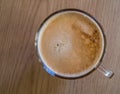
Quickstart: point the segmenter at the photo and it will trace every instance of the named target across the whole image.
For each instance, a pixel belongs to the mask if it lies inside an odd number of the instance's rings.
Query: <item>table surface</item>
[[[120,70],[119,72],[120,64],[120,9],[120,0],[0,0],[0,94],[116,94],[120,93]],[[109,79],[105,77],[100,73],[96,70],[89,75],[83,78],[72,80],[67,80],[54,77],[51,76],[43,70],[41,64],[40,64],[36,55],[36,51],[34,45],[34,43],[35,35],[40,25],[45,18],[52,13],[56,11],[61,9],[65,9],[66,8],[75,8],[83,10],[89,13],[95,17],[101,24],[103,26],[105,35],[106,35],[107,43],[106,53],[103,62],[102,62],[104,66],[105,66],[109,69],[113,70],[115,74],[112,79]]]

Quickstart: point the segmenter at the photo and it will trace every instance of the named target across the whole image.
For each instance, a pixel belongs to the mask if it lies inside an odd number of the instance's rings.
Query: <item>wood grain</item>
[[[120,92],[120,69],[119,71],[120,65],[120,29],[120,0],[0,0],[0,94],[119,94]],[[42,21],[50,14],[56,11],[61,9],[65,9],[66,8],[75,8],[83,10],[93,15],[102,25],[103,26],[107,41],[107,49],[105,57],[103,61],[103,63],[107,68],[112,69],[115,73],[114,77],[111,79],[105,78],[102,74],[97,71],[92,72],[91,74],[83,78],[78,79],[74,80],[67,80],[54,77],[53,77],[48,74],[42,69],[41,65],[38,61],[34,45],[34,41],[35,35]]]

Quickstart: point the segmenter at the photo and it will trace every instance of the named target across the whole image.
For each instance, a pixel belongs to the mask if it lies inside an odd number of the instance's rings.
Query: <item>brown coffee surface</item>
[[[42,56],[47,65],[54,71],[61,74],[68,75],[74,74],[78,74],[88,69],[94,65],[95,65],[97,61],[100,56],[102,48],[102,38],[100,32],[98,28],[91,20],[84,16],[80,14],[76,13],[64,13],[54,18],[46,27],[42,35],[40,46]]]

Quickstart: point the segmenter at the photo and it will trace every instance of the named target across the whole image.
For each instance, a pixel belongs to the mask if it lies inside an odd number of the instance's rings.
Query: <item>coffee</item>
[[[103,37],[101,31],[101,30],[93,20],[85,15],[81,13],[75,12],[63,12],[65,13],[60,13],[50,18],[49,19],[49,20],[45,22],[40,30],[39,47],[39,49],[42,60],[51,70],[60,75],[67,76],[76,76],[80,75],[90,69],[94,67],[93,66],[97,65],[102,53],[103,49]]]

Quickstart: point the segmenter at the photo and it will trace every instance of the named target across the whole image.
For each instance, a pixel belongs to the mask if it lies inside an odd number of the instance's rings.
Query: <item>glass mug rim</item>
[[[54,76],[66,79],[72,79],[81,78],[89,74],[95,70],[99,67],[100,64],[101,66],[101,60],[102,62],[105,53],[106,47],[106,39],[104,31],[101,25],[95,18],[96,17],[94,17],[90,14],[84,11],[79,9],[69,8],[67,9],[62,9],[55,12],[54,12],[47,17],[41,24],[36,34],[35,39],[35,46],[37,51],[37,55],[39,60],[43,67],[46,72],[53,76]],[[92,22],[99,28],[102,35],[101,34],[102,38],[102,44],[103,42],[102,52],[100,58],[98,58],[99,60],[95,63],[97,64],[94,64],[90,70],[86,72],[81,75],[74,77],[76,76],[71,77],[73,76],[69,77],[71,76],[67,77],[69,76],[64,76],[56,73],[49,68],[44,62],[41,58],[41,56],[39,52],[39,50],[38,43],[39,45],[38,41],[39,43],[38,39],[39,41],[39,37],[41,30],[41,29],[44,25],[49,19],[57,14],[64,13],[65,12],[76,12],[80,13],[84,16],[88,16],[91,21]]]

